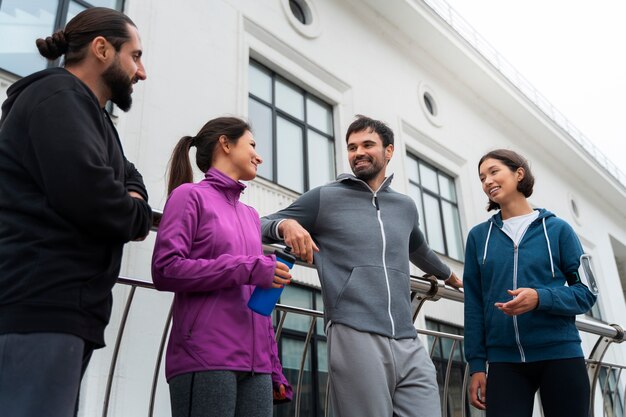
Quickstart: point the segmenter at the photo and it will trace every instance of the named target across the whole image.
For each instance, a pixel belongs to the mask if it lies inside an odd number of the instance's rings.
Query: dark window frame
[[[319,342],[327,343],[327,338],[324,332],[318,333],[320,319],[317,320],[316,325],[310,340],[307,352],[311,367],[311,391],[313,412],[310,416],[315,416],[324,417],[324,411],[320,406],[322,395],[322,390],[326,387],[320,387],[319,366],[318,355],[321,353],[327,355],[326,351],[320,353]],[[303,345],[306,341],[307,332],[295,330],[283,327],[280,338],[277,344],[279,357],[282,363],[282,343],[285,338],[299,342]],[[321,290],[314,287],[293,283],[289,286],[309,291],[311,304],[313,310],[323,310],[323,305],[318,307],[318,295],[321,295]],[[286,416],[284,407],[275,407],[273,416]],[[295,405],[296,385],[297,381],[290,381],[293,386],[293,392],[294,398],[291,404]],[[273,316],[273,322],[275,329],[279,322],[278,317],[275,313]],[[319,297],[320,302],[322,297]]]
[[[87,8],[97,7],[90,2],[83,0],[57,0],[57,10],[53,26],[50,33],[44,36],[50,36],[55,32],[64,28],[67,23],[68,19],[67,19],[70,6],[71,3],[75,3],[80,6]],[[47,61],[45,68],[59,67],[62,63],[60,58],[53,61]],[[17,74],[0,66],[0,70],[16,76],[20,78],[30,75],[34,70],[26,74]],[[116,5],[114,9],[123,12],[126,0],[116,0]],[[2,1],[0,0],[0,9],[2,5]],[[33,45],[35,41],[33,38]]]
[[[421,224],[424,230],[426,239],[428,242],[428,232],[429,224],[425,221],[424,194],[425,194],[437,200],[442,229],[441,231],[444,247],[443,255],[460,262],[464,262],[464,252],[465,248],[462,234],[462,230],[459,230],[460,254],[460,258],[456,258],[450,255],[450,246],[448,242],[448,238],[446,232],[446,227],[452,227],[452,225],[446,225],[442,203],[443,200],[456,208],[460,227],[461,224],[457,183],[455,177],[448,174],[411,152],[407,152],[407,157],[416,161],[418,167],[416,176],[420,179],[418,184],[408,176],[409,184],[416,186],[420,190],[421,207],[418,207],[418,211],[421,217]],[[421,185],[421,173],[418,166],[423,165],[436,172],[437,178],[437,182],[438,194]],[[444,176],[454,184],[455,188],[456,201],[453,201],[441,195],[439,180],[439,175]],[[442,253],[437,250],[433,249],[437,252]]]
[[[334,128],[332,136],[308,123],[308,100],[314,101],[325,107],[329,110],[334,122],[334,112],[333,106],[301,87],[288,80],[266,66],[251,58],[248,65],[253,66],[269,76],[271,80],[272,89],[271,94],[272,104],[262,98],[248,91],[248,99],[251,99],[271,110],[272,119],[271,123],[272,133],[271,137],[272,155],[272,178],[267,178],[260,174],[258,176],[279,186],[299,194],[300,192],[278,182],[278,150],[277,123],[278,117],[284,118],[300,128],[302,132],[303,144],[303,193],[310,190],[309,167],[309,153],[308,148],[309,143],[308,130],[312,131],[328,140],[334,149],[336,142]],[[276,81],[278,80],[302,94],[304,107],[303,108],[303,121],[294,116],[280,109],[276,104]],[[333,159],[330,164],[335,168],[336,175],[336,152],[333,152]]]
[[[443,396],[444,380],[447,369],[449,356],[444,356],[442,343],[440,337],[433,344],[431,340],[432,336],[428,336],[428,345],[430,356],[436,369],[439,388],[440,388],[440,399],[443,406]],[[456,330],[455,334],[463,336],[464,332],[464,327],[439,320],[431,317],[426,317],[425,322],[427,329],[445,333],[451,333],[446,331],[452,328]],[[450,376],[452,377],[455,370],[461,376],[460,383],[461,391],[463,388],[463,380],[467,364],[464,354],[464,345],[461,341],[456,347],[454,352],[458,352],[461,360],[455,359],[455,354],[452,355],[452,362]],[[466,417],[471,415],[471,408],[469,400],[469,396],[466,396],[466,400],[464,405]],[[452,404],[449,400],[448,405],[447,415],[455,415],[451,408]],[[441,329],[442,325],[448,329]]]

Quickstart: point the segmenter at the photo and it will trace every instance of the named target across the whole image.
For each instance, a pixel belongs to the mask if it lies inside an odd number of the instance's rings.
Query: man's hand
[[[471,405],[480,410],[486,410],[487,384],[487,380],[485,372],[477,372],[471,375],[471,380],[469,389],[470,401]]]
[[[276,266],[272,286],[274,288],[282,288],[286,285],[290,284],[291,280],[291,276],[289,268],[287,265],[279,261],[276,261]]]
[[[130,196],[137,199],[144,201],[144,198],[138,193],[134,191],[128,191],[129,195]],[[147,235],[142,237],[132,240],[138,242],[143,241],[146,239]]]
[[[500,310],[507,315],[512,316],[523,314],[536,308],[539,303],[539,299],[537,291],[531,288],[519,288],[515,290],[507,290],[508,294],[514,297],[512,300],[505,303],[499,302],[495,303],[495,306]]]
[[[134,191],[130,191],[128,192],[131,197],[136,198],[142,200],[144,200],[144,198],[138,193]]]
[[[454,272],[452,272],[449,278],[444,281],[446,285],[450,286],[454,288],[459,289],[463,287],[463,285],[462,281],[458,278]]]
[[[313,263],[313,252],[319,252],[319,249],[311,237],[308,231],[301,226],[296,220],[288,219],[281,222],[278,228],[278,233],[282,236],[284,241],[287,246],[291,247],[293,254],[311,264]]]

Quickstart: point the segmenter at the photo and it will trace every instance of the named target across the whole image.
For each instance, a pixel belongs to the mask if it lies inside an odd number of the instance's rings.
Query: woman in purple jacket
[[[255,142],[248,124],[237,118],[225,117],[210,120],[195,137],[185,136],[176,145],[170,162],[168,192],[170,193],[159,228],[152,261],[152,275],[156,289],[174,292],[173,321],[166,356],[166,376],[169,384],[173,417],[243,416],[248,417],[270,417],[272,413],[272,399],[282,401],[291,399],[291,388],[283,375],[277,352],[271,318],[254,313],[246,305],[255,286],[276,288],[289,283],[291,278],[288,267],[275,259],[275,255],[263,255],[259,216],[255,210],[238,200],[245,187],[239,180],[252,181],[262,160],[255,150]],[[206,174],[204,180],[194,184],[189,155],[191,146],[197,147],[196,164]]]

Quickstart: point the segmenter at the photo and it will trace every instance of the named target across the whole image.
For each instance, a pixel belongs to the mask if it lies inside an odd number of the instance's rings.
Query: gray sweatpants
[[[81,380],[91,356],[92,348],[79,337],[73,335],[60,333],[0,334],[0,416],[5,417],[69,417],[75,415]]]
[[[340,324],[332,324],[328,330],[329,377],[331,382],[330,402],[334,417],[439,417],[441,413],[438,387],[435,368],[419,338],[397,340],[366,332],[361,332]]]

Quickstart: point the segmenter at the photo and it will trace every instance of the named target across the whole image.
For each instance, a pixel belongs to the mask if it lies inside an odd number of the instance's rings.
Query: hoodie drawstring
[[[490,224],[488,232],[486,239],[483,257],[482,264],[486,264],[485,263],[487,252],[488,245],[491,232],[493,224],[491,221]]]
[[[550,260],[552,276],[553,278],[555,277],[553,261],[550,243],[545,222],[545,216],[542,220],[543,227],[548,249]]]

